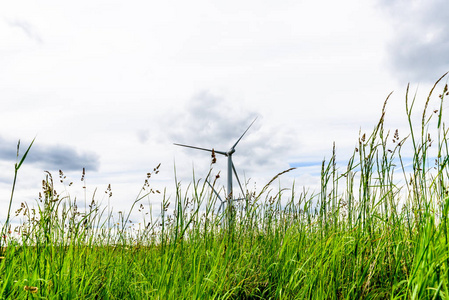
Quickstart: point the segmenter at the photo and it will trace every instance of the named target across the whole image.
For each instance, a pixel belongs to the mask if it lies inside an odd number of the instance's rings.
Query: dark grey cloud
[[[225,146],[226,142],[230,143],[229,148],[237,140],[239,136],[249,125],[257,115],[257,113],[246,111],[229,106],[226,100],[207,91],[202,91],[190,99],[179,116],[175,117],[170,133],[170,137],[179,142],[207,143],[213,145],[218,145]],[[255,127],[259,125],[255,124]]]
[[[31,148],[25,161],[26,164],[36,164],[45,169],[60,169],[64,171],[81,170],[85,168],[88,170],[97,171],[99,167],[99,157],[97,154],[89,152],[83,152],[81,153],[68,146],[62,145],[42,145],[36,140]],[[17,158],[17,142],[4,139],[0,137],[0,160],[15,162]],[[29,145],[30,144],[22,143],[20,145],[19,157],[22,157]]]
[[[393,37],[388,46],[388,65],[394,75],[404,82],[433,82],[443,74],[449,70],[449,11],[446,0],[408,1],[410,0],[378,0],[383,10],[392,21]]]
[[[29,22],[22,20],[16,20],[18,19],[11,21],[10,20],[6,20],[7,24],[8,24],[12,27],[20,29],[27,37],[31,39],[40,44],[44,42],[43,41],[40,35],[34,26],[32,26]]]
[[[224,98],[213,94],[207,91],[202,91],[194,96],[186,104],[183,111],[172,115],[173,119],[167,121],[165,130],[168,139],[172,142],[222,151],[227,151],[235,143],[257,116],[257,120],[236,147],[236,153],[234,157],[234,162],[239,161],[245,164],[245,170],[276,167],[282,164],[287,167],[289,155],[296,146],[293,132],[278,128],[264,126],[263,117],[257,113],[254,109],[250,109],[236,103],[231,104]],[[205,155],[200,151],[190,150],[186,149],[193,156]],[[218,155],[216,159],[224,159]]]

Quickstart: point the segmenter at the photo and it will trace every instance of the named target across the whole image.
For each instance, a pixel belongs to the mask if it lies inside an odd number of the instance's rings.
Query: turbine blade
[[[191,148],[199,150],[201,150],[205,151],[212,152],[212,149],[201,148],[199,147],[192,146],[181,144],[175,143],[173,144],[179,146],[184,147]],[[227,153],[220,151],[214,150],[215,153],[221,154],[227,156]]]
[[[253,124],[257,119],[257,116],[244,132],[232,147],[231,150],[233,150],[242,138]]]
[[[240,188],[242,193],[242,196],[245,197],[245,192],[244,192],[238,176],[235,168],[233,162],[232,164],[232,168],[235,175]]]
[[[206,180],[206,181],[210,187],[211,187],[213,191],[221,202],[223,205],[223,201],[216,190],[214,188],[209,182],[209,181]]]
[[[220,201],[221,202],[218,209],[218,213],[220,213],[221,210],[224,205],[225,202],[222,200],[218,193],[214,188],[209,182],[209,181],[206,180],[206,181],[210,187],[211,187],[213,191]]]
[[[219,214],[223,206],[224,202],[221,202],[221,203],[218,209],[218,212]]]

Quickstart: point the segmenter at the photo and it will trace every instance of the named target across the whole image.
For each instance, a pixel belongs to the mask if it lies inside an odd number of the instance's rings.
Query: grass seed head
[[[38,287],[28,286],[24,286],[24,290],[28,291],[32,293],[37,293],[38,291]]]
[[[211,158],[212,156],[212,164],[215,164],[217,160],[216,161],[216,156],[215,151],[216,150],[212,149]]]

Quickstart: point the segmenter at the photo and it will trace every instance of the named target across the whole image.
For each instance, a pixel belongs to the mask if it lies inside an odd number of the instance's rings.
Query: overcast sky
[[[193,167],[197,177],[204,178],[210,166],[209,153],[173,146],[174,142],[226,151],[239,137],[256,116],[257,120],[237,147],[234,162],[241,177],[251,178],[259,188],[273,176],[292,166],[300,167],[285,176],[285,182],[307,187],[316,183],[316,166],[332,154],[332,142],[336,142],[337,154],[344,161],[354,148],[360,130],[369,130],[377,123],[385,97],[393,90],[386,121],[393,129],[402,127],[405,89],[408,82],[426,93],[433,82],[449,69],[449,12],[443,0],[410,1],[394,0],[293,1],[288,0],[190,1],[57,1],[9,1],[0,5],[0,206],[7,208],[14,171],[17,141],[21,140],[22,154],[32,139],[36,139],[29,156],[19,173],[15,208],[22,201],[35,201],[47,169],[56,179],[60,168],[74,184],[70,189],[72,195],[82,192],[81,173],[85,167],[88,196],[97,188],[102,193],[110,182],[113,192],[111,202],[118,209],[129,208],[148,172],[161,162],[160,173],[150,181],[157,188],[167,187],[169,194],[174,186],[174,169],[185,187],[191,179]],[[219,157],[214,171],[225,175],[225,158]],[[0,220],[4,219],[7,209],[0,209]]]

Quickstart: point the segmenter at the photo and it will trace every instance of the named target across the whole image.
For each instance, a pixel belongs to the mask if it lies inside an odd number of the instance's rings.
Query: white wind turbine
[[[228,208],[230,207],[233,195],[232,190],[233,178],[233,173],[234,173],[242,193],[243,198],[245,195],[234,165],[232,161],[232,154],[235,153],[235,148],[240,141],[256,120],[257,116],[231,148],[227,151],[218,151],[218,150],[202,148],[183,144],[174,143],[174,145],[206,151],[211,152],[213,157],[216,156],[213,154],[219,154],[223,155],[227,157],[227,190],[226,199],[228,204]],[[209,182],[207,182],[212,188],[222,203],[221,203],[219,211],[224,202],[219,196],[218,194]],[[234,200],[240,200],[239,198]]]

